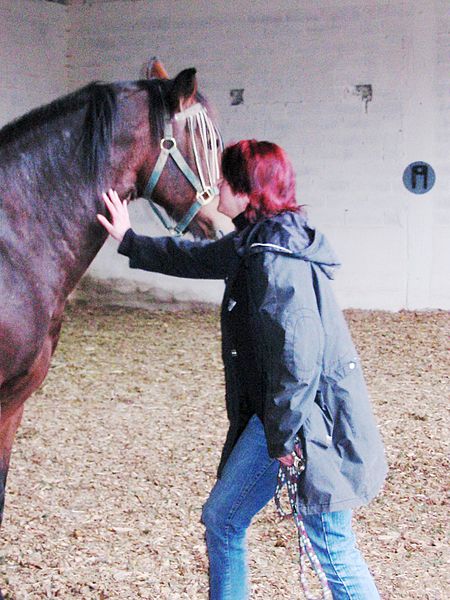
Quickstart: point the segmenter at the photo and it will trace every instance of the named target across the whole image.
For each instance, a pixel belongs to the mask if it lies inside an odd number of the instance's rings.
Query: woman
[[[127,206],[112,190],[103,196],[113,223],[99,215],[99,220],[120,244],[119,252],[130,258],[130,266],[181,277],[225,279],[226,285],[221,314],[223,359],[225,368],[227,410],[230,424],[218,472],[218,479],[203,510],[210,569],[210,597],[214,600],[240,600],[248,597],[245,533],[253,517],[274,495],[279,464],[292,465],[295,440],[299,437],[306,466],[299,483],[298,508],[335,599],[373,600],[380,595],[356,546],[351,526],[351,509],[371,500],[380,489],[386,473],[384,453],[370,407],[359,360],[343,316],[334,299],[329,282],[338,263],[323,234],[309,227],[295,197],[295,177],[291,163],[282,149],[273,143],[245,140],[228,147],[223,153],[219,211],[232,218],[237,230],[216,242],[190,241],[178,238],[150,238],[136,235],[130,227]]]

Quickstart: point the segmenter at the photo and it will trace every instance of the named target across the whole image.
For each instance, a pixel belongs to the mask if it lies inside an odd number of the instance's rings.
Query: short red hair
[[[252,223],[264,218],[270,217],[283,212],[290,211],[299,212],[301,208],[296,201],[295,180],[295,175],[293,167],[284,150],[276,144],[266,141],[258,141],[253,139],[240,141],[225,148],[222,157],[222,174],[235,194],[246,194],[249,198],[249,203],[245,211],[245,216]]]

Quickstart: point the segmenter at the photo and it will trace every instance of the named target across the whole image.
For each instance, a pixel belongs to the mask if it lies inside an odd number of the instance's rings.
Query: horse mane
[[[115,129],[117,122],[119,93],[146,90],[149,94],[149,121],[152,138],[158,140],[163,136],[165,109],[164,96],[170,84],[169,80],[165,81],[153,79],[127,82],[105,83],[95,81],[73,92],[35,109],[11,122],[0,129],[0,152],[5,151],[9,156],[27,155],[29,164],[33,162],[33,154],[37,165],[44,142],[48,161],[58,170],[64,172],[67,168],[67,161],[73,161],[75,153],[79,157],[83,174],[91,184],[98,185],[109,159]],[[68,139],[62,130],[71,126],[70,116],[84,109],[84,114],[77,139],[71,141],[72,147],[68,149]],[[207,105],[205,98],[198,92],[196,100]],[[67,118],[67,125],[61,120]]]
[[[95,82],[80,90],[81,92],[85,90],[88,92],[84,125],[82,130],[81,147],[81,151],[84,163],[88,176],[91,180],[95,180],[103,168],[107,161],[113,137],[113,134],[117,112],[117,90],[110,84],[102,84]]]
[[[156,91],[156,81],[143,81],[111,83],[93,82],[73,92],[35,109],[9,123],[0,129],[0,151],[9,151],[8,154],[15,155],[22,153],[42,152],[42,140],[53,136],[61,143],[68,144],[61,129],[61,119],[68,118],[74,113],[84,109],[84,116],[75,149],[80,156],[83,170],[88,179],[93,182],[98,178],[108,160],[116,123],[119,92],[146,89],[152,97],[149,103],[149,118],[151,130],[154,135],[162,135],[164,118],[162,96]],[[61,148],[55,150],[52,163],[62,165]]]

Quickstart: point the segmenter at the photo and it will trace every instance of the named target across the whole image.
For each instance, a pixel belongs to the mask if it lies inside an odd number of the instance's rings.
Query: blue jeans
[[[278,461],[269,457],[264,430],[261,422],[257,416],[253,416],[239,439],[209,497],[203,508],[202,521],[206,528],[206,540],[210,566],[210,600],[246,600],[249,596],[247,560],[246,555],[246,531],[255,515],[273,498],[277,481]],[[335,600],[379,600],[379,594],[362,556],[356,547],[351,525],[351,510],[305,516],[304,523],[312,544],[325,573]]]

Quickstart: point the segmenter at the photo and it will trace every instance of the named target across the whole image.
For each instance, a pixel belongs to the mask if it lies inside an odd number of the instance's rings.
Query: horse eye
[[[216,150],[220,148],[221,144],[220,145],[220,140],[219,138],[215,138],[215,141],[214,146],[213,148],[213,143],[211,139],[209,138],[207,143],[209,151],[210,150]]]

